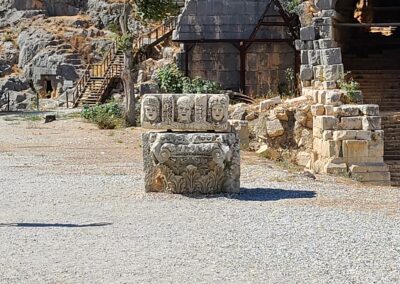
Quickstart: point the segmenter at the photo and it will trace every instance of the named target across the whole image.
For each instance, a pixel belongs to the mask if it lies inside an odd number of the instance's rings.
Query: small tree
[[[176,4],[171,0],[125,0],[125,2],[119,18],[119,22],[121,31],[121,35],[118,41],[119,48],[124,52],[125,61],[124,62],[124,69],[122,77],[126,101],[126,118],[128,125],[135,126],[136,124],[134,82],[132,74],[133,67],[133,42],[135,38],[137,38],[139,31],[134,31],[132,35],[128,28],[128,22],[130,17],[133,16],[145,23],[152,20],[162,20],[176,12]]]

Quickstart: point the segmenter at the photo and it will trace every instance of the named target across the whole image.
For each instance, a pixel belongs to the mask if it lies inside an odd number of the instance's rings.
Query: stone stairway
[[[351,73],[351,77],[360,84],[360,89],[362,90],[364,98],[364,103],[369,104],[376,104],[380,105],[380,111],[400,111],[400,70],[352,70]]]
[[[382,128],[385,132],[385,136],[384,145],[385,150],[384,155],[385,161],[389,167],[391,173],[392,185],[395,186],[400,186],[400,112],[396,113],[382,112]]]

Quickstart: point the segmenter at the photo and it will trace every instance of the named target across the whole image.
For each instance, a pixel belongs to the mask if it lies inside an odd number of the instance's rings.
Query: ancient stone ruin
[[[239,138],[237,134],[228,123],[228,111],[229,99],[228,95],[216,94],[212,95],[206,94],[179,95],[174,94],[145,95],[142,101],[141,123],[143,128],[167,130],[163,132],[151,131],[142,135],[143,145],[145,180],[145,188],[147,192],[167,192],[183,194],[198,193],[202,194],[229,193],[237,193],[240,189],[240,147]]]

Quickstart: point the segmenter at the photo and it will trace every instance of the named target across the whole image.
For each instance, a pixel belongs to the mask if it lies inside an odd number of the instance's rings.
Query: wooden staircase
[[[115,78],[121,78],[124,66],[124,56],[122,52],[119,51],[115,42],[109,50],[100,64],[90,64],[84,72],[81,78],[78,82],[73,93],[73,107],[76,107],[86,105],[94,105],[104,100],[111,81]]]
[[[102,63],[89,65],[75,87],[73,94],[73,107],[76,107],[86,105],[94,105],[105,100],[106,95],[111,82],[113,79],[122,77],[124,66],[124,56],[122,52],[118,50],[117,44],[114,43],[103,59]],[[134,45],[135,54],[134,55],[134,62],[137,64],[149,58],[152,49],[154,49],[158,52],[160,52],[162,43],[171,37],[177,23],[177,17],[171,17],[149,32],[141,35],[136,41]]]

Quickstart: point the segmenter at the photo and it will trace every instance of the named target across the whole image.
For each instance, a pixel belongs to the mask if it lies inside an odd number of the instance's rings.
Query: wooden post
[[[240,89],[243,94],[246,94],[246,48],[245,46],[241,44],[240,49]]]

